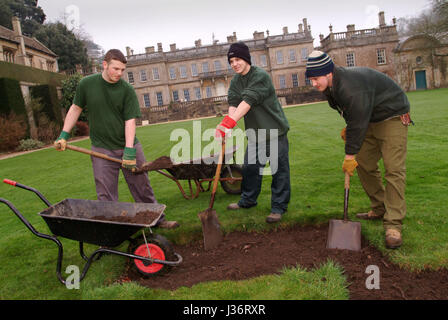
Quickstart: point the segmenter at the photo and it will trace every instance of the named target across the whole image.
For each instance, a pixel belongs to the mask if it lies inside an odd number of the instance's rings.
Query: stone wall
[[[169,106],[155,107],[141,109],[142,117],[137,125],[145,124],[149,124],[190,119],[194,119],[203,117],[222,116],[227,113],[229,107],[226,96],[218,97],[193,101],[187,102],[171,103]],[[280,102],[282,106],[325,101],[323,94],[316,90],[310,87],[299,87],[297,88],[281,89],[276,91]]]

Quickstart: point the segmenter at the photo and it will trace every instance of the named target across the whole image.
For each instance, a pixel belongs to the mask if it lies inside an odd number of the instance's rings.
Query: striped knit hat
[[[306,72],[306,77],[309,78],[314,77],[323,76],[332,72],[334,68],[334,64],[332,60],[329,55],[323,52],[319,51],[313,51],[308,58]]]

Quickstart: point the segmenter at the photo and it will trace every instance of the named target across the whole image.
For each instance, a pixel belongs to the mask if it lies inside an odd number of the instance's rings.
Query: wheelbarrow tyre
[[[154,259],[170,261],[174,261],[176,259],[172,245],[165,237],[156,234],[152,234],[146,237],[146,238],[151,255]],[[138,259],[132,259],[132,263],[136,270],[144,277],[152,277],[164,274],[172,268],[167,265],[155,263],[152,265]],[[148,257],[148,251],[144,239],[141,235],[140,237],[133,239],[129,247],[129,252],[133,254],[145,257]]]
[[[221,178],[242,178],[242,172],[243,170],[241,165],[231,164],[233,165],[229,165],[231,173],[230,175],[229,171],[229,167],[224,167],[222,170],[221,174]],[[241,194],[241,181],[220,181],[221,185],[221,186],[226,193],[236,195]]]

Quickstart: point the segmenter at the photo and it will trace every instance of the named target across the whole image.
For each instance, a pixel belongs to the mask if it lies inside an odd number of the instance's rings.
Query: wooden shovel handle
[[[350,176],[346,171],[345,173],[345,189],[349,189],[350,187]]]
[[[110,157],[102,153],[97,152],[87,149],[80,147],[78,147],[73,145],[67,144],[66,147],[67,149],[79,152],[90,155],[107,160],[122,164],[122,160]]]
[[[216,191],[217,190],[218,180],[220,179],[220,175],[224,157],[225,152],[225,148],[226,142],[225,143],[225,138],[224,136],[222,143],[222,148],[219,158],[215,175],[213,182],[213,185],[211,198],[210,202],[209,209],[212,209],[213,207],[214,200]]]

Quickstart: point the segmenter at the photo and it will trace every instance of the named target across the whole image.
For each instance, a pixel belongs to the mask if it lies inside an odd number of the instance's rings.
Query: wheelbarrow
[[[58,237],[62,237],[79,242],[80,255],[86,262],[78,282],[84,279],[93,261],[100,259],[103,254],[114,254],[132,259],[134,267],[145,277],[155,276],[167,272],[171,267],[180,265],[183,259],[179,254],[175,253],[170,243],[165,237],[155,234],[145,235],[143,228],[150,228],[155,226],[165,210],[166,206],[161,204],[114,202],[74,199],[66,199],[53,205],[36,189],[5,178],[4,182],[13,186],[34,192],[48,207],[39,214],[47,224],[52,234],[50,235],[38,232],[10,201],[0,198],[0,202],[5,203],[35,236],[56,242],[58,249],[58,254],[56,272],[60,282],[66,285],[66,281],[61,274],[61,269],[63,257],[63,246]],[[84,243],[101,246],[88,257],[84,252]],[[113,249],[127,240],[131,241],[127,253]],[[132,237],[138,230],[142,230],[142,237]]]
[[[155,170],[153,170],[174,181],[185,199],[194,199],[198,197],[200,192],[204,192],[209,191],[215,175],[218,161],[219,154],[203,158],[176,163],[172,163],[169,167]],[[242,169],[241,165],[225,163],[224,161],[219,180],[224,191],[229,194],[241,194]],[[234,148],[226,150],[224,159],[235,158],[235,153],[237,149],[237,146],[232,147]],[[185,191],[180,182],[181,180],[188,181],[189,193]],[[208,186],[204,188],[203,183],[205,183],[208,182]]]

